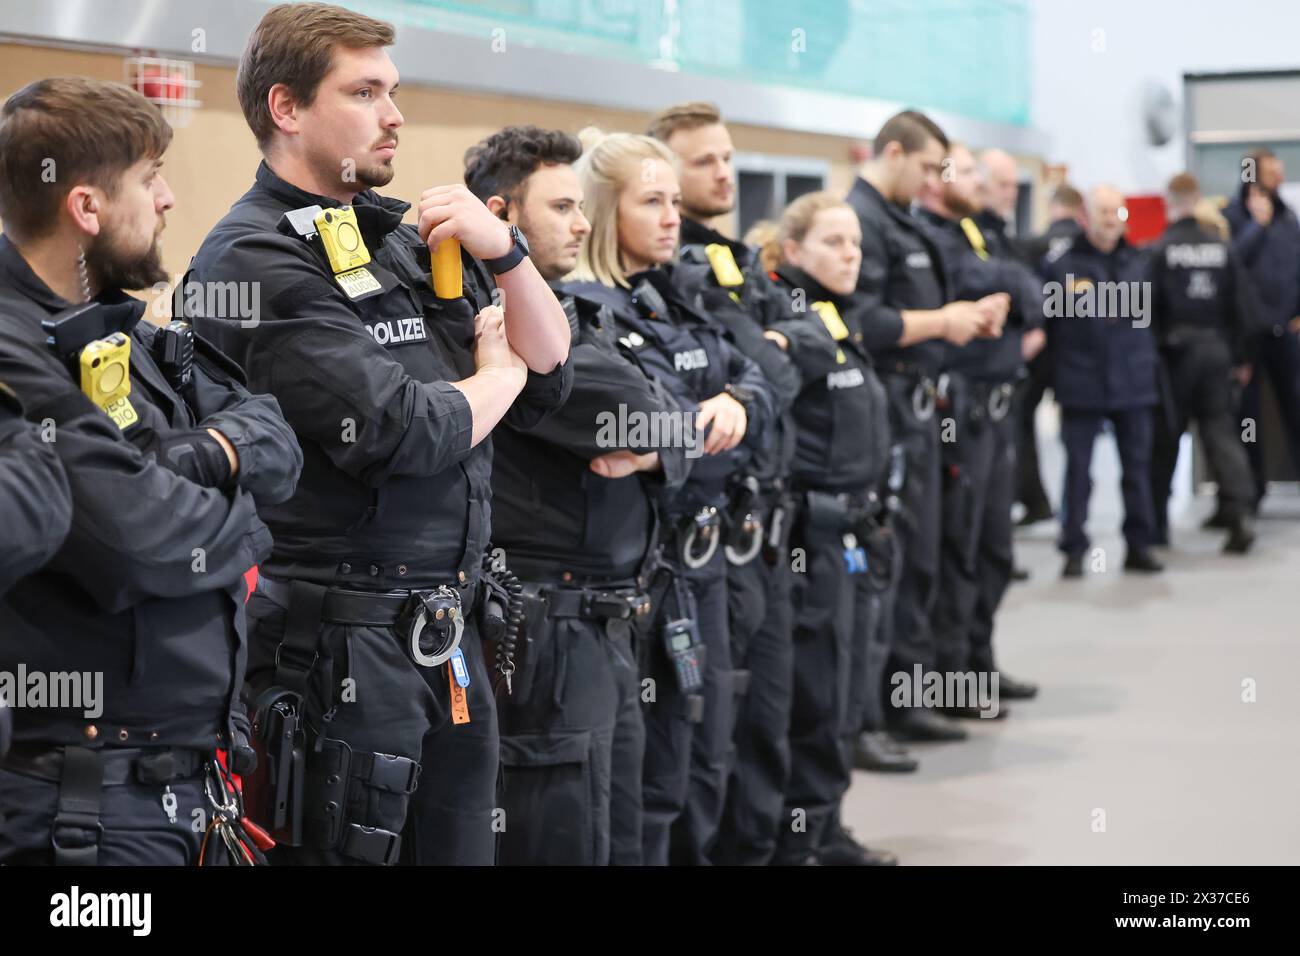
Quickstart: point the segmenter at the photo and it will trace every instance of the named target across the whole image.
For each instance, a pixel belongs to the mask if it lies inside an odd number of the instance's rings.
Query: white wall
[[[1070,180],[1083,187],[1110,181],[1129,193],[1159,192],[1169,177],[1184,168],[1185,136],[1182,120],[1182,73],[1300,68],[1300,5],[1289,0],[1033,0],[1032,124],[1051,138],[1045,159],[1068,163]],[[1178,129],[1168,145],[1156,149],[1148,145],[1141,112],[1143,81],[1154,79],[1167,87],[1177,103]]]

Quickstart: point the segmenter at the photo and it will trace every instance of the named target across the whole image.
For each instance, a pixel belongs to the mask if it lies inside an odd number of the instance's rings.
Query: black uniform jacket
[[[775,272],[780,288],[786,293],[787,317],[772,327],[784,335],[790,343],[790,354],[802,374],[803,387],[793,407],[798,434],[793,473],[795,485],[816,490],[865,492],[877,486],[887,466],[890,444],[887,398],[855,321],[863,312],[854,306],[857,295],[844,297],[831,293],[804,271],[785,264]],[[823,306],[828,303],[833,305],[841,324]]]
[[[680,406],[661,383],[649,377],[617,340],[614,315],[609,306],[561,293],[571,332],[570,362],[574,371],[572,389],[564,406],[527,432],[507,426],[494,432],[497,453],[492,476],[495,527],[493,543],[505,549],[508,566],[522,577],[561,578],[565,571],[577,579],[626,579],[638,573],[653,542],[655,500],[670,500],[685,481],[691,465],[683,447],[651,446],[650,423],[681,412]],[[589,466],[592,459],[615,451],[658,452],[661,469],[609,480],[594,473]]]
[[[862,300],[860,321],[866,346],[881,373],[921,374],[936,379],[945,357],[944,342],[932,339],[901,348],[896,345],[903,332],[902,310],[936,310],[952,299],[940,251],[909,211],[885,199],[873,186],[858,177],[846,199],[858,215],[862,232],[862,258],[858,287]]]
[[[365,278],[344,289],[318,240],[304,240],[289,227],[284,214],[307,206],[339,207],[337,200],[308,193],[282,180],[263,162],[250,189],[207,236],[193,262],[190,279],[206,289],[228,282],[255,282],[260,313],[255,324],[240,316],[210,314],[195,323],[246,368],[251,388],[275,395],[303,447],[304,469],[294,498],[261,513],[275,535],[275,548],[264,569],[275,576],[366,589],[425,587],[462,579],[470,585],[477,580],[490,533],[492,439],[471,448],[472,416],[466,396],[450,383],[474,375],[474,318],[490,302],[473,259],[464,255],[464,296],[454,299],[437,299],[431,282],[429,253],[414,227],[400,222],[410,205],[364,190],[352,203],[370,259]],[[563,403],[573,376],[568,362],[545,374],[532,374],[503,421],[520,428],[531,428]]]
[[[694,445],[686,451],[693,460],[690,475],[680,492],[666,504],[670,516],[725,503],[726,482],[732,474],[747,467],[755,448],[762,447],[774,413],[771,393],[758,366],[730,342],[722,326],[696,308],[679,285],[672,266],[664,266],[627,277],[631,288],[611,287],[594,281],[565,283],[563,291],[607,306],[613,311],[619,341],[650,376],[660,381],[687,414],[693,416],[700,402],[722,392],[728,383],[748,394],[746,436],[733,450],[715,455],[703,455],[704,434],[694,434]]]
[[[200,343],[191,385],[181,395],[171,388],[150,353],[157,327],[141,320],[146,303],[111,290],[98,297],[107,325],[130,336],[131,404],[140,419],[124,430],[85,396],[65,361],[47,346],[41,322],[71,308],[39,279],[8,240],[0,236],[0,376],[21,398],[29,421],[55,430],[53,445],[68,479],[73,505],[71,527],[62,549],[39,571],[15,583],[0,604],[0,669],[11,670],[21,661],[29,671],[103,672],[103,715],[90,720],[78,709],[20,709],[15,711],[15,739],[59,743],[210,747],[234,714],[242,722],[242,706],[237,700],[244,674],[244,573],[270,553],[271,536],[256,510],[291,497],[302,464],[301,453],[273,397],[250,394],[239,381],[240,369],[210,346]],[[223,432],[239,454],[237,482],[222,474],[220,488],[195,480],[193,455],[170,457],[157,449],[194,450],[211,441],[207,427]]]

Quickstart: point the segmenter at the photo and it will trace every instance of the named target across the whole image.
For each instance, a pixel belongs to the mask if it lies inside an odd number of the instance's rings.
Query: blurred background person
[[[1300,220],[1278,193],[1286,177],[1282,160],[1271,151],[1263,147],[1248,154],[1243,165],[1243,180],[1238,193],[1223,211],[1232,229],[1233,246],[1249,274],[1258,304],[1258,327],[1249,338],[1249,352],[1254,368],[1241,396],[1240,417],[1258,423],[1260,412],[1260,390],[1266,377],[1273,388],[1293,468],[1300,474]],[[1255,483],[1255,510],[1266,493],[1263,450],[1257,438],[1246,447]],[[1233,518],[1221,505],[1205,524],[1212,527],[1229,527]]]
[[[1062,437],[1067,451],[1061,534],[1058,547],[1066,556],[1063,577],[1081,578],[1090,542],[1085,530],[1092,485],[1090,470],[1094,441],[1107,422],[1113,428],[1122,465],[1123,533],[1127,546],[1124,570],[1150,573],[1164,570],[1151,552],[1155,529],[1150,480],[1154,408],[1158,400],[1155,341],[1145,317],[1137,314],[1146,266],[1143,255],[1125,242],[1124,196],[1112,186],[1097,186],[1090,192],[1087,205],[1088,228],[1058,257],[1049,261],[1045,275],[1053,289],[1048,292],[1048,328],[1057,348],[1056,394],[1062,409]]]

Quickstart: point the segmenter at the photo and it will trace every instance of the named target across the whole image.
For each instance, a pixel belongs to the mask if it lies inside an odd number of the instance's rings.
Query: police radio
[[[152,345],[152,352],[154,359],[173,390],[179,392],[191,383],[195,346],[193,330],[189,323],[182,320],[174,320],[156,332]]]
[[[662,629],[662,640],[669,660],[673,667],[679,690],[684,694],[698,693],[703,686],[703,668],[706,649],[697,638],[694,621],[688,618],[666,621]]]

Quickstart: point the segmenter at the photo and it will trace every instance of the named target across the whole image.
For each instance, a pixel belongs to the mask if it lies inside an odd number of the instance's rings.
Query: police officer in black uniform
[[[775,272],[787,298],[786,317],[772,326],[798,365],[804,385],[794,406],[798,438],[792,478],[797,506],[791,541],[794,551],[794,691],[789,735],[793,761],[775,862],[790,865],[891,865],[895,857],[859,845],[840,821],[840,804],[850,782],[852,740],[861,725],[861,689],[880,683],[887,653],[881,620],[873,619],[873,593],[863,585],[870,563],[895,561],[876,545],[884,515],[879,490],[888,469],[891,446],[886,395],[857,329],[853,301],[861,257],[861,234],[855,210],[833,193],[821,192],[801,196],[784,212],[778,239],[784,261]],[[891,534],[879,542],[890,547]]]
[[[719,864],[765,864],[775,851],[789,766],[788,726],[793,674],[789,593],[792,581],[786,548],[793,502],[789,494],[788,476],[794,453],[795,427],[790,407],[801,385],[797,368],[763,328],[786,315],[785,299],[762,268],[755,250],[720,233],[709,224],[733,211],[735,196],[732,141],[717,109],[709,103],[686,103],[664,109],[651,121],[649,133],[675,151],[681,162],[682,218],[678,273],[688,283],[696,280],[700,304],[717,321],[723,324],[736,347],[759,366],[776,402],[777,417],[743,473],[733,474],[726,516],[726,548],[730,638],[737,679],[737,713],[733,736],[734,754],[722,824],[713,858]]]
[[[724,805],[734,713],[735,683],[728,633],[726,567],[719,512],[725,507],[728,480],[746,461],[772,415],[772,400],[759,368],[728,342],[722,327],[693,305],[693,291],[683,291],[671,262],[679,239],[678,186],[671,151],[650,137],[588,131],[590,144],[579,164],[587,210],[593,226],[574,277],[563,290],[612,308],[621,345],[680,402],[687,417],[675,418],[693,464],[687,483],[665,505],[661,519],[667,571],[657,576],[648,673],[654,695],[646,699],[647,742],[644,769],[644,863],[707,864]]]
[[[995,614],[1013,574],[1011,509],[1015,488],[1014,420],[1011,415],[1015,385],[1024,372],[1021,348],[1022,333],[1042,325],[1041,294],[1036,277],[1016,261],[994,256],[989,239],[976,221],[980,202],[979,175],[974,157],[963,144],[951,145],[941,184],[929,184],[922,190],[919,217],[942,254],[954,293],[966,299],[1005,294],[1010,316],[999,339],[975,339],[963,347],[950,349],[945,365],[943,402],[940,409],[943,474],[943,510],[939,592],[932,621],[936,640],[938,668],[942,673],[994,672],[992,640]],[[998,697],[1009,699],[1034,697],[1037,687],[999,673]],[[945,712],[954,717],[980,716],[984,701],[946,701]],[[997,717],[1008,712],[999,706]]]
[[[873,158],[864,165],[847,198],[861,220],[863,252],[858,288],[862,295],[862,332],[890,399],[892,436],[905,449],[906,479],[899,531],[904,561],[890,626],[891,661],[886,673],[903,672],[910,681],[915,665],[931,670],[935,663],[935,649],[929,621],[937,585],[940,505],[938,423],[934,415],[935,391],[944,353],[943,339],[962,345],[976,335],[997,336],[1004,307],[992,299],[979,302],[953,301],[938,250],[907,210],[925,180],[938,177],[948,143],[942,131],[924,114],[906,110],[887,121],[875,139]],[[965,738],[965,731],[920,707],[889,709],[890,730],[903,739],[956,740]],[[880,697],[871,698],[864,728],[872,733],[884,730],[884,687]]]
[[[1066,555],[1063,577],[1081,578],[1089,540],[1084,529],[1092,485],[1089,471],[1094,440],[1107,420],[1113,427],[1121,461],[1124,508],[1123,532],[1127,545],[1124,570],[1142,573],[1162,572],[1163,566],[1150,552],[1155,530],[1150,477],[1154,409],[1158,402],[1156,345],[1150,326],[1146,260],[1142,253],[1124,242],[1123,197],[1114,187],[1100,186],[1089,193],[1087,231],[1057,258],[1044,260],[1043,273],[1046,280],[1044,308],[1056,352],[1056,396],[1062,407],[1062,435],[1067,458],[1061,534],[1057,547]]]
[[[237,367],[178,321],[162,329],[141,320],[147,305],[119,291],[165,281],[156,240],[173,197],[158,170],[172,132],[153,105],[124,86],[77,77],[37,81],[10,97],[0,115],[0,148],[7,159],[0,177],[0,378],[19,395],[29,420],[49,432],[72,493],[72,521],[65,544],[46,566],[14,583],[0,604],[0,670],[34,673],[73,672],[103,683],[83,689],[82,700],[15,709],[14,745],[0,769],[0,813],[9,821],[0,842],[0,863],[193,865],[206,838],[205,860],[256,859],[261,848],[239,822],[237,791],[223,768],[244,774],[254,766],[240,694],[245,666],[244,574],[270,552],[270,533],[255,513],[292,495],[303,458],[273,398],[248,394]],[[59,171],[56,183],[42,184],[49,158]],[[207,838],[197,820],[214,824]]]
[[[0,597],[16,582],[44,565],[61,547],[69,529],[72,505],[66,477],[51,442],[43,441],[37,428],[24,420],[22,406],[12,389],[0,381],[0,527],[5,528],[5,546],[0,551]]]
[[[1017,438],[1017,499],[1026,508],[1019,523],[1026,525],[1051,519],[1053,511],[1042,483],[1035,420],[1037,409],[1047,389],[1052,387],[1054,355],[1050,338],[1045,337],[1043,347],[1028,360],[1028,375],[1019,387],[1016,400]],[[1073,187],[1063,182],[1055,188],[1049,203],[1049,226],[1043,234],[1027,238],[1017,246],[1024,262],[1036,271],[1048,253],[1059,255],[1083,232],[1083,196]]]
[[[1167,504],[1181,437],[1191,419],[1195,419],[1210,469],[1218,479],[1220,508],[1229,532],[1223,549],[1230,553],[1246,553],[1255,539],[1249,522],[1254,492],[1249,462],[1234,422],[1233,370],[1246,363],[1246,349],[1254,314],[1248,278],[1228,240],[1205,229],[1193,214],[1201,193],[1194,177],[1185,173],[1172,178],[1167,188],[1168,230],[1149,249],[1153,283],[1152,323],[1172,393],[1172,414],[1157,414],[1152,472],[1152,487],[1157,543],[1168,543]]]
[[[285,814],[284,862],[492,864],[500,825],[496,801],[499,740],[479,618],[506,614],[510,597],[486,582],[482,564],[488,549],[492,428],[503,418],[526,429],[562,403],[569,384],[568,327],[561,306],[528,260],[522,235],[497,219],[462,184],[427,190],[420,202],[418,229],[401,222],[410,205],[372,191],[389,181],[402,116],[390,98],[398,75],[384,48],[394,39],[391,26],[341,8],[309,4],[276,6],[264,16],[245,49],[237,80],[240,103],[266,157],[252,186],[208,236],[192,264],[192,276],[205,283],[258,282],[262,315],[254,325],[214,315],[198,322],[243,362],[254,386],[276,395],[304,447],[305,465],[299,492],[289,504],[262,512],[277,540],[248,613],[254,620],[248,693],[269,728],[291,719],[305,735],[301,759],[286,751],[284,765],[302,764],[302,799],[296,812]],[[491,307],[471,256],[481,257],[499,284],[507,309]],[[306,34],[333,41],[329,63],[316,64]],[[316,86],[301,89],[297,75],[315,68]]]
[[[494,540],[511,572],[521,579],[527,625],[511,692],[499,698],[503,770],[502,804],[506,818],[501,844],[501,863],[637,865],[641,860],[641,773],[645,737],[633,629],[649,612],[648,584],[658,555],[655,502],[679,489],[691,465],[682,446],[660,445],[604,427],[622,408],[628,418],[644,421],[680,411],[676,402],[631,359],[616,339],[612,310],[586,299],[564,294],[562,300],[571,325],[574,384],[566,404],[529,433],[503,426],[494,436],[496,459],[493,471]],[[529,126],[504,128],[471,149],[466,155],[466,184],[490,209],[525,233],[537,270],[553,284],[572,270],[590,225],[581,211],[582,189],[572,164],[581,155],[582,145],[572,134]]]

